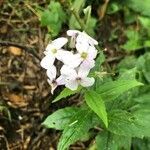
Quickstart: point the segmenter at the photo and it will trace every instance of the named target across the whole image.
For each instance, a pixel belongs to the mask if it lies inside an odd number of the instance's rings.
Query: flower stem
[[[71,8],[70,10],[78,22],[81,28],[81,29],[85,31],[85,27],[84,23],[80,17],[79,15],[74,8]]]

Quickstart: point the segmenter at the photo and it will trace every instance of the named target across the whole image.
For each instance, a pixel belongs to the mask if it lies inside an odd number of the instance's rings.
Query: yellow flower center
[[[88,55],[86,52],[82,52],[81,57],[84,59],[86,59]]]
[[[81,82],[81,78],[79,77],[77,77],[76,80],[79,84]]]
[[[50,51],[54,54],[57,53],[57,49],[54,48]]]

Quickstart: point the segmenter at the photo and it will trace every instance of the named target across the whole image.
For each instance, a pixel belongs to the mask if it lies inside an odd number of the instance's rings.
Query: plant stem
[[[85,27],[84,23],[81,19],[79,15],[74,8],[71,8],[70,10],[78,22],[81,28],[81,29],[85,31]]]

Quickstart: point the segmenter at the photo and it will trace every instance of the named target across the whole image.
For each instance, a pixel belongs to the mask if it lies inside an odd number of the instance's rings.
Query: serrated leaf
[[[139,109],[140,107],[139,108],[135,108],[135,110],[131,112],[130,113],[124,110],[113,110],[109,115],[109,125],[108,130],[116,134],[120,135],[136,137],[143,138],[145,136],[150,136],[150,124],[149,126],[150,118],[150,110],[146,108],[147,109],[141,108],[143,109]]]
[[[58,147],[57,149],[60,150],[66,150],[69,146],[70,145],[78,140],[87,132],[88,132],[91,127],[93,127],[92,120],[92,114],[90,110],[85,109],[81,109],[80,111],[75,114],[72,118],[70,123],[64,130],[59,142]]]
[[[134,87],[143,85],[143,84],[135,80],[116,80],[118,81],[113,81],[105,83],[97,88],[96,91],[98,93],[99,93],[104,101],[110,101],[115,99],[122,94],[132,88],[134,88]]]
[[[43,125],[47,128],[53,128],[58,130],[62,130],[67,126],[70,121],[71,117],[76,113],[77,113],[77,112],[79,109],[75,107],[67,107],[63,109],[60,109],[56,111],[52,114],[48,116],[42,124]]]
[[[53,100],[53,104],[55,102],[57,102],[62,99],[75,94],[79,92],[81,89],[81,87],[78,87],[78,89],[74,91],[70,90],[71,89],[66,88]]]
[[[91,90],[92,91],[87,91],[85,94],[85,98],[86,102],[91,109],[95,112],[104,123],[107,128],[108,126],[107,114],[106,110],[105,105],[101,97],[101,95]]]
[[[103,131],[99,133],[96,137],[96,144],[98,149],[105,150],[122,150],[120,149],[130,150],[131,144],[131,137],[127,137],[118,135],[116,135],[107,131]]]

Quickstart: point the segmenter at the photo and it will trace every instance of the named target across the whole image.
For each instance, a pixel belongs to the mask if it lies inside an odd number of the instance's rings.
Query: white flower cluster
[[[94,39],[92,38],[84,32],[81,32],[77,30],[69,30],[68,29],[67,34],[69,38],[68,39],[63,37],[58,38],[53,41],[47,46],[45,51],[44,52],[45,56],[41,61],[41,66],[47,70],[48,82],[51,86],[51,94],[55,90],[57,86],[61,85],[65,85],[68,88],[72,90],[76,90],[78,87],[80,85],[84,87],[88,87],[94,84],[94,80],[95,81],[93,77],[88,77],[91,68],[95,67],[95,63],[94,59],[96,58],[97,52],[96,48],[94,47],[99,43]],[[54,63],[56,59],[61,62],[63,63],[63,65],[60,70],[56,69],[56,67]],[[71,50],[72,51],[68,51],[64,49],[62,48],[67,45],[68,42],[68,46]],[[57,75],[57,70],[61,76],[57,77]]]

